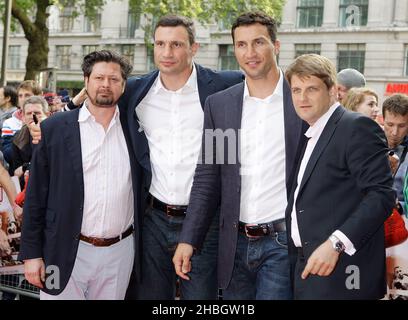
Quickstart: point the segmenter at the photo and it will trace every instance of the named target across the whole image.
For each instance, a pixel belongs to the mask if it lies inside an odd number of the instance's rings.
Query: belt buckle
[[[260,238],[260,236],[256,236],[250,235],[248,232],[248,228],[246,227],[257,226],[257,224],[245,224],[245,228],[244,226],[245,231],[245,235],[249,238],[256,239]]]
[[[167,205],[166,206],[166,214],[168,217],[172,217],[174,216],[170,214],[170,210],[176,210],[177,208],[177,206]]]

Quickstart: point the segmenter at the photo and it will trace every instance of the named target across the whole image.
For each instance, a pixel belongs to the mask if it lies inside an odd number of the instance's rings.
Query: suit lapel
[[[154,82],[158,75],[158,70],[147,77],[140,80],[140,83],[138,87],[138,91],[132,94],[126,107],[129,130],[133,148],[137,159],[140,164],[146,171],[151,172],[149,153],[148,142],[146,136],[140,127],[136,112],[135,113],[136,108],[146,95],[152,86]]]
[[[322,154],[324,150],[330,141],[330,140],[336,129],[338,122],[344,113],[346,111],[341,106],[337,107],[337,108],[329,119],[316,145],[306,166],[299,190],[298,199],[302,190],[309,178],[315,167],[318,160]]]
[[[208,73],[204,68],[197,64],[195,64],[197,75],[197,83],[199,95],[200,102],[203,109],[204,109],[205,101],[208,96],[216,92],[216,89],[211,78]]]
[[[285,163],[286,171],[285,169],[286,179],[287,195],[289,195],[291,187],[292,175],[296,165],[296,155],[298,151],[298,148],[303,148],[302,143],[301,136],[305,130],[303,124],[305,124],[298,116],[293,105],[290,89],[288,83],[284,78],[283,83],[283,97],[284,119],[285,153]]]
[[[84,188],[82,158],[81,147],[80,132],[78,120],[78,117],[80,109],[76,109],[70,112],[70,116],[66,120],[65,124],[64,137],[65,144],[68,150],[68,154],[71,158],[70,161],[72,164],[74,172],[73,173],[77,179],[83,195]]]
[[[237,178],[237,182],[239,187],[241,186],[241,179],[240,170],[241,166],[240,161],[241,157],[240,156],[240,144],[239,142],[241,138],[240,133],[242,122],[243,99],[244,89],[244,82],[234,86],[232,90],[228,90],[228,95],[225,102],[228,106],[224,108],[225,112],[224,118],[225,120],[225,126],[224,130],[233,129],[236,135],[236,143],[235,147],[236,151],[236,164],[234,165],[235,173]],[[227,157],[227,155],[224,156]]]

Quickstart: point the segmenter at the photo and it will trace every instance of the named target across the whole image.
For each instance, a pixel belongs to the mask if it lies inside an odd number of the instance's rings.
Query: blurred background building
[[[366,75],[367,85],[379,93],[381,103],[385,96],[397,92],[408,93],[408,0],[287,0],[279,30],[279,37],[282,43],[279,62],[283,69],[297,56],[304,53],[318,53],[330,58],[336,65],[339,70],[352,67]],[[108,1],[94,21],[82,16],[74,18],[69,7],[61,11],[55,6],[50,7],[48,23],[50,31],[49,44],[49,68],[58,67],[57,87],[79,90],[82,86],[82,75],[80,67],[83,56],[94,50],[105,48],[113,49],[128,57],[134,66],[133,74],[144,74],[154,69],[152,47],[145,44],[144,18],[131,12],[126,1]],[[196,58],[197,62],[213,69],[238,69],[234,56],[230,32],[220,23],[202,25],[197,24],[197,39],[201,46]],[[22,81],[25,73],[25,63],[28,45],[21,28],[13,32],[10,41],[7,79],[9,83]]]

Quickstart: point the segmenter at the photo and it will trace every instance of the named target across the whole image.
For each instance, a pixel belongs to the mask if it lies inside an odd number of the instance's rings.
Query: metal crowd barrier
[[[23,265],[6,266],[0,267],[0,295],[3,300],[6,296],[11,299],[23,300],[30,299],[39,299],[39,289],[31,284],[25,279],[24,274]]]

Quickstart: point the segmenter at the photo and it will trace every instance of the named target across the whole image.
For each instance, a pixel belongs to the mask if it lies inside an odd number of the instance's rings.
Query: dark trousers
[[[137,286],[137,299],[147,300],[174,300],[176,291],[176,282],[177,278],[172,261],[182,227],[184,217],[168,217],[165,212],[152,208],[148,208],[144,219],[142,235],[143,248],[142,261],[142,273],[141,282]],[[191,261],[192,265],[192,270],[188,275],[190,278],[189,282],[180,278],[180,298],[187,300],[213,300],[218,298],[217,277],[218,230],[219,228],[219,216],[217,213],[207,234],[201,251],[193,256]]]
[[[289,300],[293,298],[290,280],[290,273],[286,231],[284,231],[277,234],[255,238],[249,238],[242,233],[239,233],[234,265],[234,269],[230,283],[223,293],[223,300]]]

